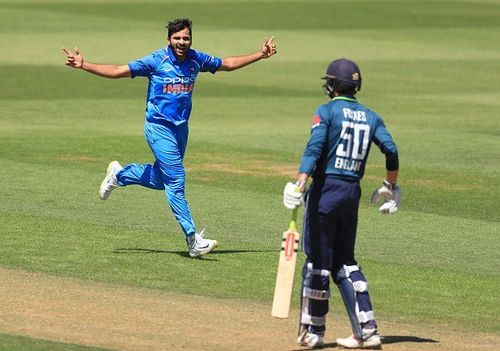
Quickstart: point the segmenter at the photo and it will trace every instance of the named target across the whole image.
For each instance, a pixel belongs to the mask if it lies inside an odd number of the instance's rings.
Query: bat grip
[[[291,221],[289,227],[289,231],[296,231],[296,225],[298,212],[298,208],[297,208],[292,211],[292,216]]]

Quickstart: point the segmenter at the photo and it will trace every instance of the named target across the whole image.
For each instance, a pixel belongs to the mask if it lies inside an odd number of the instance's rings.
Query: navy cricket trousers
[[[333,275],[344,265],[356,265],[354,252],[358,218],[359,201],[361,196],[361,189],[358,181],[348,181],[328,176],[320,179],[314,179],[307,196],[303,234],[303,250],[307,257],[309,262],[312,262],[315,269],[325,269],[331,271]]]

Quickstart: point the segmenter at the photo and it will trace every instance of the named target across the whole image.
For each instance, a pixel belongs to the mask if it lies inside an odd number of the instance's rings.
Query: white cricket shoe
[[[113,190],[119,186],[117,182],[116,175],[123,167],[117,161],[113,161],[109,163],[107,169],[107,173],[103,181],[100,186],[99,192],[99,196],[101,200],[106,200],[109,196],[112,190]]]
[[[197,257],[205,255],[212,251],[219,243],[215,240],[205,239],[204,234],[205,228],[200,233],[196,233],[187,237],[186,240],[188,244],[189,252],[190,257]]]
[[[304,328],[297,340],[298,345],[314,348],[320,348],[324,346],[324,336],[320,334],[316,334],[311,332],[309,332],[307,328]]]
[[[382,349],[382,344],[380,336],[376,329],[363,329],[363,339],[358,339],[353,335],[347,338],[338,338],[336,341],[339,347],[350,349]]]

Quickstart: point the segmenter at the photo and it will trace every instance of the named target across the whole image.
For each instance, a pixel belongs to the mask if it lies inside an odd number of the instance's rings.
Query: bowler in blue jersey
[[[361,87],[361,73],[357,64],[349,59],[336,59],[327,67],[324,88],[331,101],[318,107],[313,116],[310,136],[303,154],[295,181],[286,183],[283,200],[285,207],[296,211],[303,201],[305,189],[309,178],[313,179],[305,197],[305,207],[304,230],[302,246],[306,257],[302,273],[301,310],[299,334],[297,341],[301,346],[314,347],[323,347],[326,319],[329,308],[330,278],[336,284],[343,299],[353,332],[353,336],[337,339],[337,344],[343,348],[356,349],[381,348],[381,341],[368,290],[368,283],[355,258],[355,244],[357,228],[359,203],[361,195],[360,181],[363,177],[371,145],[375,144],[385,156],[386,177],[381,187],[374,191],[371,200],[374,204],[383,199],[383,203],[379,208],[381,213],[388,214],[396,212],[400,201],[400,189],[396,183],[399,169],[399,159],[397,147],[380,116],[360,103],[354,96]]]
[[[273,37],[265,39],[260,49],[252,54],[228,57],[224,59],[191,49],[192,39],[192,22],[185,18],[172,20],[167,26],[167,35],[168,45],[146,56],[130,62],[126,65],[99,64],[86,61],[78,48],[73,51],[62,48],[67,57],[66,66],[83,70],[105,78],[146,77],[149,82],[147,90],[144,134],[155,159],[152,164],[131,163],[123,166],[115,160],[109,163],[105,177],[99,189],[99,195],[102,200],[106,200],[114,189],[134,184],[157,190],[164,190],[171,209],[185,236],[188,247],[188,252],[191,257],[199,257],[207,254],[217,246],[217,241],[204,238],[204,231],[198,232],[185,197],[185,170],[183,164],[188,138],[188,123],[192,107],[192,96],[197,76],[201,72],[233,71],[276,54],[276,45]]]

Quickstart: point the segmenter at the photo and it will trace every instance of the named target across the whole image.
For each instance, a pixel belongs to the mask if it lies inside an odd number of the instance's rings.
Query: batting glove
[[[296,182],[288,182],[284,189],[283,201],[284,205],[287,209],[293,210],[301,206],[303,202],[303,184]]]
[[[379,188],[374,191],[371,197],[371,203],[378,203],[381,198],[385,199],[383,203],[379,208],[380,212],[384,214],[390,214],[394,213],[398,210],[401,198],[401,192],[400,188],[396,184],[392,184],[385,180],[383,182],[383,186]]]

